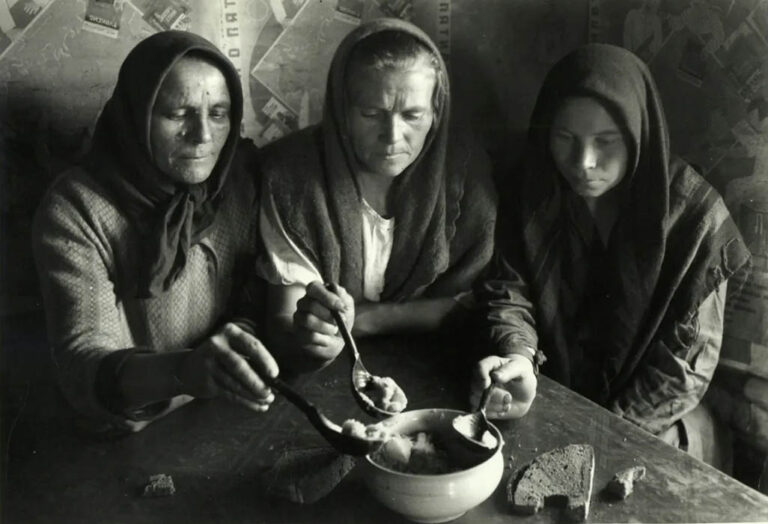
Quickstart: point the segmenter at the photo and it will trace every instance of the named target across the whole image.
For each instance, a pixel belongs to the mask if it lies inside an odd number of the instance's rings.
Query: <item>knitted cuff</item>
[[[547,360],[545,354],[540,350],[531,348],[531,347],[523,345],[515,345],[505,350],[503,356],[509,356],[514,354],[523,356],[531,361],[533,365],[535,375],[539,375],[539,367]]]
[[[102,359],[97,370],[94,388],[97,399],[110,413],[136,421],[149,420],[166,409],[171,400],[157,402],[138,408],[129,410],[120,388],[122,369],[129,358],[135,354],[148,353],[154,353],[146,348],[136,347],[113,351]]]

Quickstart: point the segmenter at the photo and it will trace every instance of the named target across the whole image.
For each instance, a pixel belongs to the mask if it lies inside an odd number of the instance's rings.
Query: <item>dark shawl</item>
[[[92,146],[84,165],[92,175],[106,186],[121,210],[138,230],[145,242],[135,277],[135,290],[128,290],[141,298],[155,296],[170,288],[184,267],[190,247],[204,237],[216,219],[221,192],[237,150],[243,107],[243,99],[238,74],[231,64],[212,43],[197,35],[180,31],[165,31],[141,41],[129,54],[121,66],[117,83],[112,96],[103,109],[96,126]],[[192,186],[175,184],[155,167],[149,142],[150,120],[157,94],[165,77],[179,59],[191,52],[201,53],[213,61],[226,78],[231,100],[231,131],[212,173],[205,182]]]
[[[484,152],[467,140],[453,140],[449,148],[449,94],[445,64],[439,60],[445,80],[444,89],[439,90],[434,125],[419,156],[397,179],[393,186],[395,229],[392,252],[386,271],[381,301],[401,301],[422,293],[426,296],[449,296],[470,289],[473,281],[490,259],[496,204],[489,163]],[[402,31],[414,36],[440,57],[439,50],[422,31],[409,23],[394,19],[381,19],[359,26],[342,41],[333,59],[328,77],[323,122],[263,148],[262,169],[284,227],[291,238],[315,264],[326,281],[340,282],[356,300],[363,296],[362,199],[355,175],[357,167],[346,127],[344,81],[349,56],[356,43],[379,31]]]
[[[611,45],[591,44],[574,51],[555,65],[545,79],[533,112],[524,161],[509,195],[510,227],[499,237],[499,249],[519,269],[530,284],[541,348],[549,357],[544,372],[604,405],[617,396],[650,357],[648,348],[659,340],[673,352],[687,349],[696,333],[680,333],[680,324],[692,318],[701,302],[722,282],[748,261],[748,252],[735,225],[716,191],[684,162],[670,159],[668,132],[659,94],[646,65],[632,53]],[[557,171],[549,153],[548,139],[551,120],[564,98],[575,95],[593,97],[603,104],[622,128],[629,147],[628,172],[618,188],[622,198],[620,213],[606,248],[594,257],[595,233],[591,244],[584,241],[584,217],[590,219],[586,206]],[[582,349],[584,360],[574,361],[574,335],[586,331],[590,338]]]

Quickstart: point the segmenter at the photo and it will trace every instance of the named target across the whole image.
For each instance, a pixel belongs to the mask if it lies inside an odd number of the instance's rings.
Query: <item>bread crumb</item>
[[[175,489],[173,478],[169,475],[163,474],[150,475],[148,482],[144,487],[142,494],[142,497],[162,497],[175,495]]]
[[[645,477],[646,470],[644,466],[640,465],[627,468],[617,472],[614,476],[608,483],[605,488],[605,492],[617,498],[624,499],[628,497],[633,491],[635,481],[639,481]]]

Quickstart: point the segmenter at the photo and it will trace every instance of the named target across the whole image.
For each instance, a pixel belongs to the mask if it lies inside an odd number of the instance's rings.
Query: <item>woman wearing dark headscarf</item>
[[[448,133],[450,98],[446,68],[434,43],[414,25],[395,19],[381,19],[362,25],[350,33],[338,47],[329,72],[322,123],[281,140],[261,150],[264,175],[262,235],[269,255],[260,269],[271,284],[269,301],[276,318],[270,325],[275,343],[287,349],[300,348],[299,362],[328,361],[337,355],[343,345],[327,309],[344,309],[356,336],[437,329],[449,315],[465,307],[459,303],[490,259],[496,202],[487,156],[472,144]],[[327,289],[319,281],[338,283]]]
[[[258,184],[251,173],[255,147],[239,137],[243,100],[238,75],[228,60],[209,41],[190,33],[169,31],[153,35],[137,45],[123,62],[115,90],[98,120],[91,149],[82,165],[57,178],[38,209],[35,221],[34,246],[58,379],[68,400],[85,415],[120,429],[136,430],[193,397],[223,396],[257,411],[265,411],[274,397],[257,373],[277,375],[275,361],[256,338],[248,321],[224,323],[235,315],[233,290],[241,288],[243,271],[254,263],[258,244]]]
[[[507,218],[500,221],[494,278],[481,286],[486,332],[497,355],[485,363],[488,370],[503,364],[503,356],[518,348],[542,349],[547,359],[543,372],[648,431],[675,443],[687,440],[681,420],[697,408],[707,388],[718,359],[721,340],[726,280],[749,261],[748,251],[719,194],[687,164],[670,156],[667,127],[658,91],[645,64],[632,53],[614,46],[593,43],[577,50],[558,62],[544,80],[531,120],[527,147],[514,187],[505,192]]]

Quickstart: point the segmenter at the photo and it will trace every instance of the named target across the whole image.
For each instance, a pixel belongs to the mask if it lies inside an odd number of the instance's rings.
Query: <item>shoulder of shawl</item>
[[[489,154],[476,139],[464,133],[451,134],[447,155],[446,170],[446,185],[449,199],[454,201],[467,200],[471,202],[480,200],[491,207],[490,211],[495,211],[496,204],[496,190],[493,178],[493,169]]]
[[[730,215],[719,193],[699,174],[690,165],[676,158],[670,165],[671,180],[669,196],[669,214],[670,224],[682,226],[692,226],[700,228],[716,227],[725,221],[730,219]]]
[[[319,184],[322,178],[322,145],[318,126],[312,126],[282,138],[262,148],[259,152],[259,164],[266,183],[266,187],[271,191],[276,201],[298,194],[302,194],[307,190],[307,186]]]

